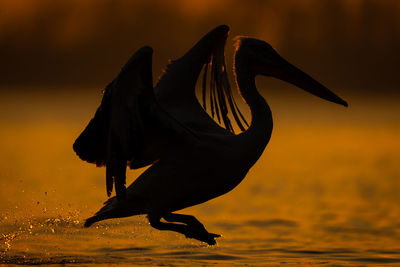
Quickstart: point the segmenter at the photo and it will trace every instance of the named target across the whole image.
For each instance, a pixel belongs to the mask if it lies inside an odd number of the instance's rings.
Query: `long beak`
[[[326,100],[332,102],[348,107],[347,102],[342,99],[334,93],[302,71],[288,62],[284,59],[280,57],[278,67],[272,71],[270,71],[270,75],[279,79],[290,83],[316,96]]]

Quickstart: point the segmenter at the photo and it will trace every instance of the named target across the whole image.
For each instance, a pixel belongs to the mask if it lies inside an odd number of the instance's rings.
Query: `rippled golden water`
[[[87,230],[82,227],[84,219],[94,213],[105,200],[104,170],[80,161],[72,150],[72,143],[94,112],[101,94],[51,90],[45,93],[18,93],[2,95],[0,101],[0,195],[0,264],[113,264],[186,266],[191,265],[301,265],[354,266],[374,264],[383,265],[400,265],[400,174],[399,109],[395,99],[359,99],[355,96],[348,100],[351,108],[346,109],[300,94],[287,99],[283,96],[269,96],[275,120],[275,127],[271,141],[262,157],[239,186],[228,194],[204,204],[184,210],[182,213],[194,215],[212,232],[222,234],[216,246],[211,247],[171,232],[162,232],[152,229],[144,216],[104,221]],[[138,175],[138,171],[129,171],[129,182]]]

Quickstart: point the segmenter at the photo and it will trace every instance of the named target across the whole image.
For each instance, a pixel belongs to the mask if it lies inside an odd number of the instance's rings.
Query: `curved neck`
[[[273,126],[272,115],[271,111],[266,101],[259,93],[255,84],[255,73],[250,70],[250,65],[245,57],[241,56],[239,50],[235,56],[235,68],[236,80],[239,91],[247,104],[248,104],[251,111],[251,125],[246,131],[241,134],[241,137],[247,139],[242,143],[246,145],[246,150],[257,160],[261,155],[269,141],[271,136]]]

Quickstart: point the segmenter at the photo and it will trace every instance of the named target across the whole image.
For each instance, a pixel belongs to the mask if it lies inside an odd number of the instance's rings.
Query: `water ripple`
[[[244,225],[262,228],[269,227],[297,227],[300,225],[296,222],[291,220],[283,219],[272,219],[270,220],[249,220],[244,223]]]

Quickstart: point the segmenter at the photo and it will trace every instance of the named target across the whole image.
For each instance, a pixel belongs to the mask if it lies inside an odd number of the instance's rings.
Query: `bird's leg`
[[[168,214],[163,216],[164,219],[169,222],[177,222],[186,224],[187,226],[190,230],[193,236],[198,236],[192,238],[200,239],[197,237],[200,237],[202,241],[207,240],[205,242],[211,245],[211,244],[215,244],[215,239],[216,237],[220,237],[220,235],[212,233],[209,233],[205,228],[203,224],[197,219],[194,216],[190,215],[178,214],[170,213]]]
[[[188,238],[193,238],[203,242],[205,242],[210,245],[214,245],[216,242],[214,238],[218,237],[213,234],[208,233],[205,229],[201,231],[197,229],[184,224],[169,223],[165,223],[160,221],[161,217],[162,216],[148,215],[148,218],[151,226],[159,230],[165,230],[174,231],[180,233],[184,235]]]
[[[201,229],[201,228],[205,230],[204,225],[193,216],[192,215],[176,214],[172,213],[168,213],[168,214],[163,216],[164,219],[169,222],[176,222],[185,223],[186,225]]]
[[[148,215],[148,219],[152,227],[159,230],[166,230],[173,231],[186,235],[188,231],[187,230],[188,227],[187,226],[182,224],[166,223],[160,221],[161,217],[161,216]]]

